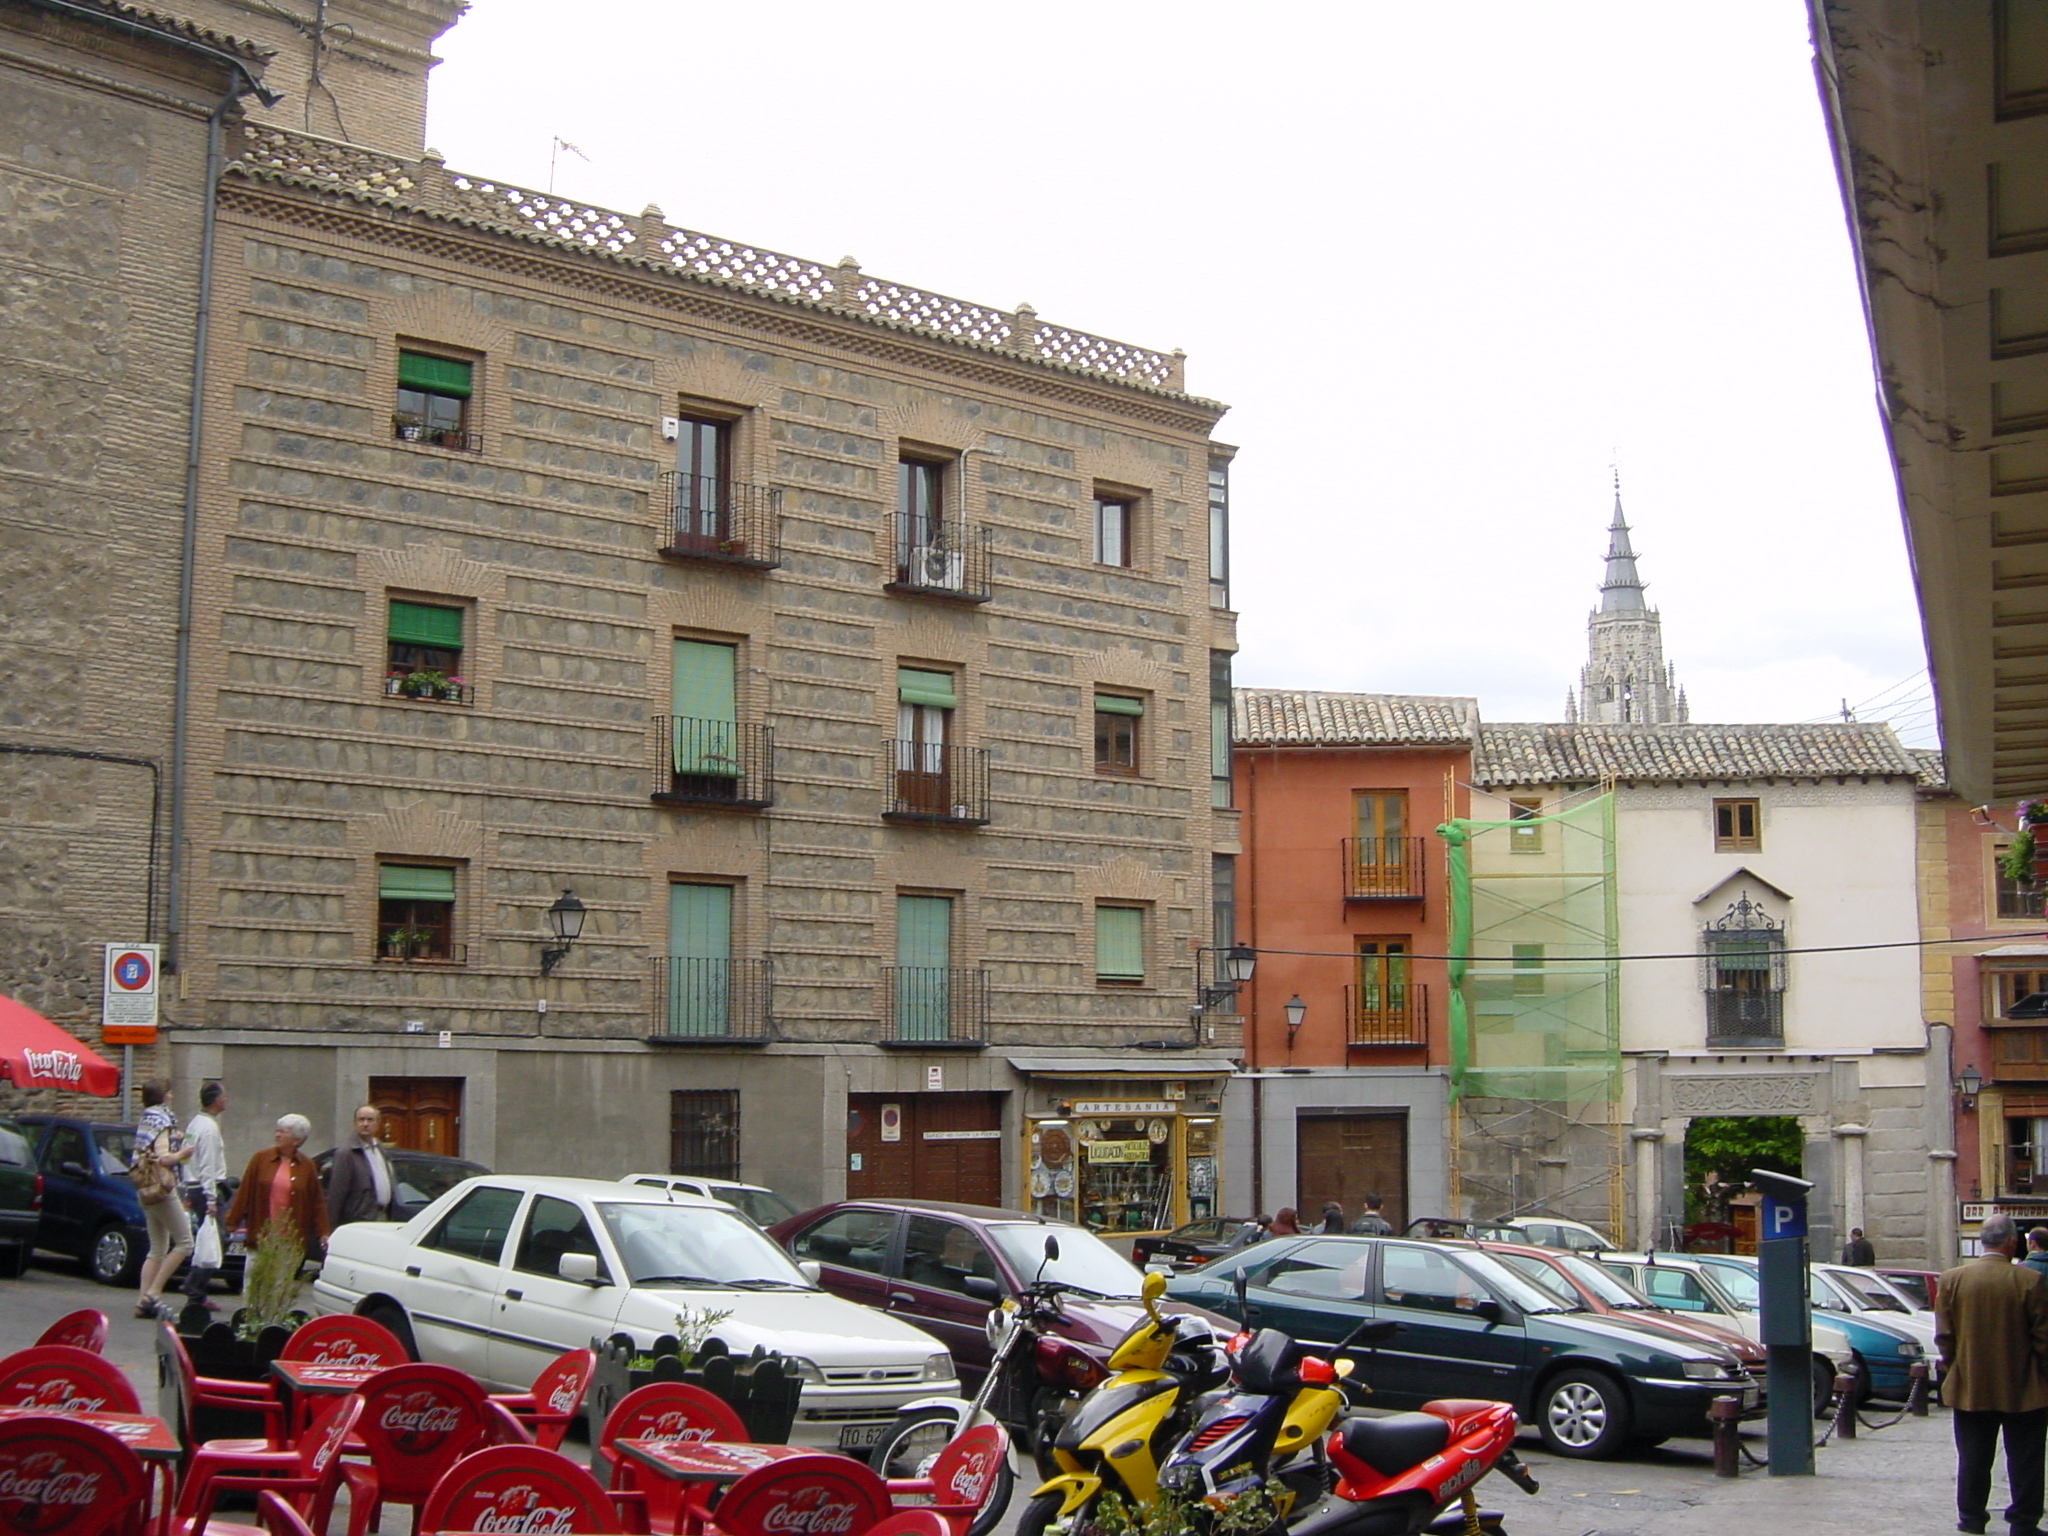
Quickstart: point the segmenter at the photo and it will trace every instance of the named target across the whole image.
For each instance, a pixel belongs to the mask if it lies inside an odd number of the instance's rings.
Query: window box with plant
[[[2000,873],[2016,884],[2025,885],[2048,880],[2048,829],[2048,799],[2019,801],[2016,809],[2017,829],[2012,841],[2001,853],[1999,863]]]
[[[421,669],[408,672],[393,672],[386,677],[386,695],[426,701],[465,703],[470,702],[470,689],[460,676],[451,677],[435,669]]]

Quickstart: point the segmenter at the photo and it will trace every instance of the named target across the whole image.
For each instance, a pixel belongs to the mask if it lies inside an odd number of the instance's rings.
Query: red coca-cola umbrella
[[[111,1097],[119,1092],[119,1072],[112,1064],[33,1010],[5,996],[0,996],[0,1076],[22,1088],[51,1088]]]

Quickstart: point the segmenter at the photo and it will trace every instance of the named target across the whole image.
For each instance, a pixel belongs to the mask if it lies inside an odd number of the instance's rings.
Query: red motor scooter
[[[1444,1536],[1472,1536],[1501,1530],[1501,1513],[1480,1509],[1472,1489],[1488,1472],[1499,1471],[1532,1496],[1540,1486],[1512,1449],[1518,1425],[1513,1408],[1502,1402],[1448,1398],[1427,1403],[1421,1411],[1378,1418],[1352,1417],[1331,1434],[1325,1446],[1339,1481],[1334,1491],[1287,1525],[1288,1536],[1417,1536],[1424,1531]]]

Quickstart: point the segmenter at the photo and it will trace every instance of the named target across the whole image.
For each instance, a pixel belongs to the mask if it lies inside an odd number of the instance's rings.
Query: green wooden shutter
[[[394,600],[389,603],[388,640],[458,650],[463,646],[463,609],[435,606]]]
[[[951,710],[958,707],[955,678],[950,674],[899,667],[899,701],[904,704],[919,705]]]
[[[674,772],[735,778],[741,776],[737,736],[736,647],[728,644],[679,639],[674,642],[672,676],[672,743]]]
[[[670,885],[668,957],[669,990],[667,1016],[669,1034],[692,1036],[723,1036],[730,1033],[732,888],[724,885],[678,883]]]
[[[398,383],[400,387],[467,399],[472,395],[473,364],[466,362],[401,351],[399,355]]]
[[[1095,708],[1096,712],[1133,716],[1142,716],[1145,712],[1144,702],[1139,698],[1098,693],[1095,697]]]
[[[455,898],[455,870],[447,867],[423,867],[385,864],[379,866],[379,898],[385,900],[424,900],[452,902]]]
[[[899,1040],[945,1040],[950,1033],[951,935],[952,900],[944,897],[899,896],[897,916],[897,958],[896,1015]]]
[[[1102,906],[1096,909],[1097,974],[1099,979],[1126,981],[1142,980],[1144,976],[1143,929],[1143,910],[1135,908]]]

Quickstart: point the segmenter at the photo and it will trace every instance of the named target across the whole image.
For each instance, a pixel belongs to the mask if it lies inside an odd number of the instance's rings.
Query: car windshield
[[[1458,1261],[1486,1280],[1496,1291],[1524,1312],[1553,1312],[1565,1310],[1584,1310],[1575,1294],[1568,1302],[1562,1302],[1550,1291],[1532,1283],[1522,1275],[1501,1262],[1498,1255],[1474,1251],[1458,1254]],[[1568,1292],[1570,1288],[1560,1279],[1557,1284]]]
[[[756,1228],[731,1211],[702,1206],[599,1201],[596,1209],[623,1261],[630,1284],[707,1289],[815,1290],[787,1254]]]
[[[1747,1311],[1757,1311],[1760,1305],[1760,1286],[1756,1272],[1745,1267],[1715,1264],[1707,1267],[1713,1280],[1718,1282],[1740,1309]]]
[[[1572,1310],[1584,1310],[1586,1305],[1566,1277],[1542,1260],[1526,1254],[1497,1253],[1492,1256],[1549,1295],[1559,1304]]]
[[[1015,1222],[989,1224],[984,1230],[1015,1272],[1026,1284],[1036,1279],[1055,1283],[1076,1294],[1104,1297],[1130,1297],[1139,1295],[1143,1279],[1139,1270],[1093,1234],[1083,1228]],[[1045,1261],[1045,1241],[1048,1236],[1056,1237],[1060,1251],[1058,1260]]]
[[[133,1149],[134,1133],[131,1128],[94,1127],[91,1134],[95,1143],[101,1173],[120,1176],[127,1173]]]
[[[1655,1304],[1639,1291],[1597,1263],[1573,1254],[1562,1254],[1556,1262],[1608,1306],[1618,1309],[1655,1309]]]
[[[1873,1273],[1837,1269],[1829,1272],[1835,1283],[1855,1294],[1864,1309],[1904,1313],[1909,1313],[1912,1309],[1879,1278]]]
[[[797,1214],[795,1207],[770,1189],[732,1188],[719,1191],[715,1197],[725,1200],[740,1210],[760,1226],[767,1227]]]

